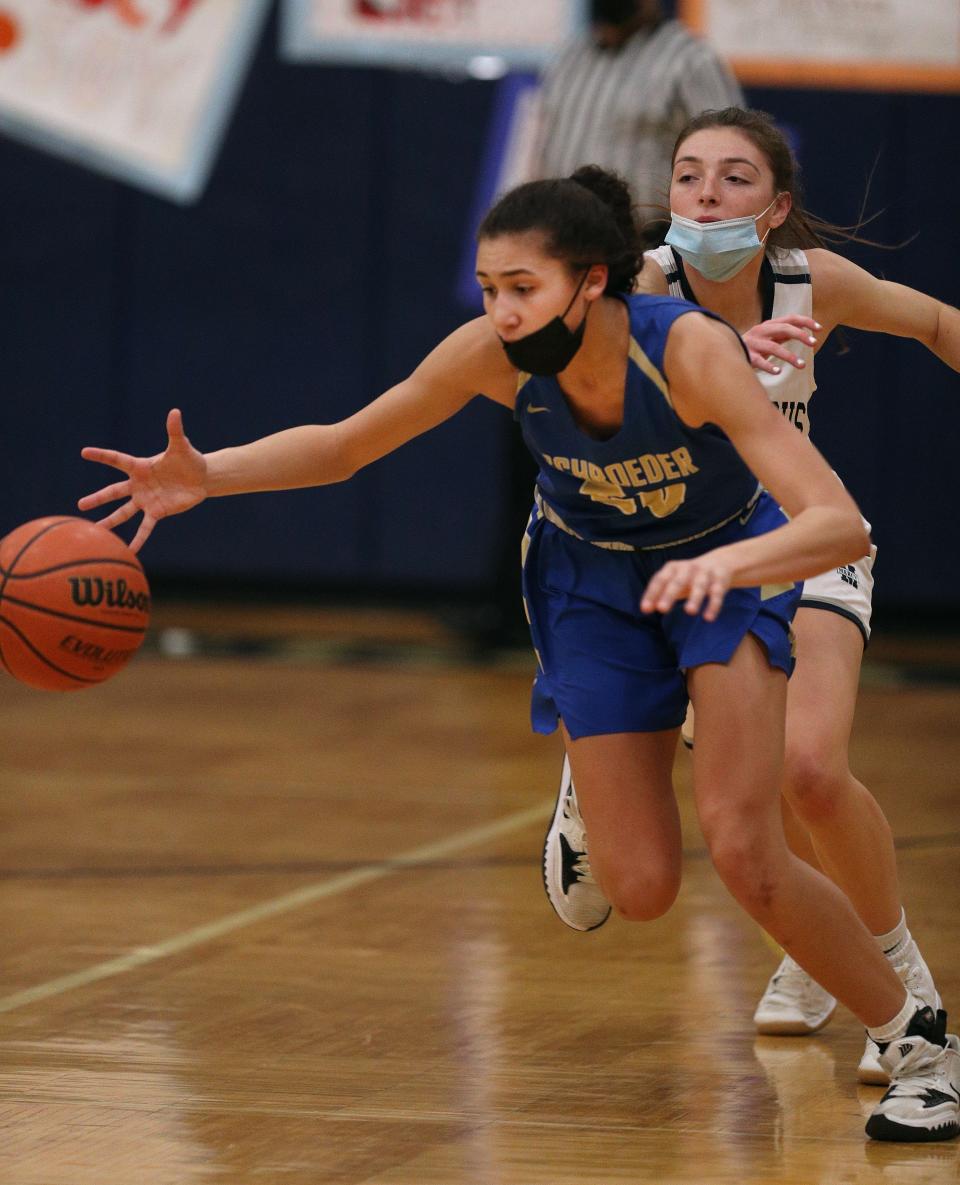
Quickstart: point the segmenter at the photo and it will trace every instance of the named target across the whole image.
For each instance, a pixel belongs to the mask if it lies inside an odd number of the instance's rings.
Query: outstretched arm
[[[916,339],[955,371],[960,371],[960,310],[907,286],[879,279],[842,256],[824,249],[815,249],[808,252],[813,282],[815,308],[818,318],[831,329],[836,323],[859,329]]]
[[[301,425],[237,446],[202,455],[185,436],[180,412],[174,408],[167,417],[168,444],[163,453],[144,458],[102,448],[84,448],[81,456],[120,469],[127,477],[79,500],[80,510],[90,510],[121,499],[123,503],[102,521],[108,528],[118,526],[142,511],[143,519],[130,547],[138,552],[159,519],[188,510],[206,498],[259,491],[301,488],[343,481],[368,464],[453,415],[479,391],[510,405],[516,376],[482,318],[455,331],[430,354],[410,376],[346,420],[331,425]]]
[[[642,604],[643,610],[665,612],[678,600],[685,600],[687,611],[715,620],[728,588],[800,580],[866,555],[870,542],[855,504],[812,444],[785,421],[770,403],[730,329],[695,312],[678,319],[670,330],[664,361],[675,411],[689,426],[698,427],[709,421],[724,430],[746,464],[786,511],[791,521],[772,532],[710,551],[693,560],[669,562],[649,583]]]

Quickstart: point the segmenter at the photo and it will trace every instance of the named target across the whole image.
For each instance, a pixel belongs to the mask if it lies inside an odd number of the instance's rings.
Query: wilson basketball
[[[149,585],[138,558],[117,535],[100,525],[78,517],[44,517],[25,523],[0,539],[0,666],[21,682],[40,689],[66,691],[102,683],[119,672],[141,645],[148,625],[150,608]]]

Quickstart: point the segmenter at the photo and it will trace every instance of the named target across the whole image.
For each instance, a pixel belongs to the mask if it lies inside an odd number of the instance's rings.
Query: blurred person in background
[[[631,184],[643,223],[646,247],[658,246],[669,225],[667,188],[675,139],[690,118],[706,109],[745,106],[742,91],[729,69],[707,42],[689,31],[678,20],[668,18],[662,0],[590,0],[590,30],[569,44],[546,71],[542,89],[537,166],[539,176],[567,176],[581,165],[596,164],[622,175]]]

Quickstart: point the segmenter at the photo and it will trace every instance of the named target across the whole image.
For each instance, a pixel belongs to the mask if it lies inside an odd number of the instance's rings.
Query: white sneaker
[[[905,1142],[924,1142],[951,1139],[960,1134],[960,1040],[954,1035],[945,1035],[946,1013],[925,1007],[916,1013],[905,1035],[889,1043],[880,1055],[880,1063],[890,1076],[891,1084],[866,1124],[866,1132],[872,1139]]]
[[[596,929],[606,921],[611,911],[611,906],[593,879],[589,863],[585,828],[580,814],[568,759],[565,754],[555,813],[545,838],[543,853],[543,876],[546,893],[554,910],[564,923],[575,930],[588,931]]]
[[[912,937],[905,947],[893,957],[893,966],[907,990],[923,1004],[935,1013],[940,1010],[942,1002],[930,972]],[[869,1085],[887,1085],[891,1080],[881,1061],[879,1047],[867,1036],[864,1051],[858,1066],[857,1077],[861,1083]]]
[[[784,956],[780,965],[769,981],[754,1014],[754,1022],[759,1033],[767,1035],[807,1035],[817,1032],[827,1024],[836,1009],[837,1001],[814,980],[789,956]]]

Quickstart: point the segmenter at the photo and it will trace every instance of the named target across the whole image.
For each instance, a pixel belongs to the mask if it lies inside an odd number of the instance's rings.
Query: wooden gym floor
[[[530,735],[527,704],[532,665],[525,653],[472,663],[430,617],[287,608],[217,609],[170,605],[157,608],[149,648],[112,684],[73,695],[45,694],[0,681],[0,934],[0,1182],[6,1185],[600,1185],[645,1182],[829,1185],[954,1183],[960,1173],[960,1145],[873,1145],[863,1138],[863,1119],[881,1092],[855,1084],[862,1031],[843,1009],[816,1039],[755,1038],[750,1016],[776,956],[712,873],[689,802],[689,760],[676,759],[686,850],[684,889],[669,916],[642,928],[614,919],[594,934],[575,934],[555,919],[542,892],[538,859],[560,764],[557,741]],[[960,645],[878,639],[866,666],[854,747],[855,768],[883,804],[898,838],[901,879],[911,924],[960,1022]]]

